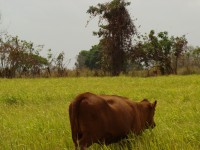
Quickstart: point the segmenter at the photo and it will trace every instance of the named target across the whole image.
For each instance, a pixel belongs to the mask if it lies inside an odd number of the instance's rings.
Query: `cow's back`
[[[111,109],[111,117],[115,116],[114,117],[112,120],[114,120],[115,124],[111,128],[116,131],[121,131],[122,133],[133,132],[137,134],[140,132],[141,128],[140,119],[140,115],[138,111],[138,107],[137,103],[132,101],[125,97],[118,96],[112,95],[100,95],[103,99],[107,101],[107,103]],[[119,129],[121,130],[118,130]]]
[[[88,138],[94,139],[93,140],[93,142],[99,142],[103,141],[106,143],[110,143],[118,140],[125,137],[130,130],[134,128],[136,128],[132,126],[137,122],[135,117],[136,113],[133,108],[132,104],[130,103],[128,99],[120,97],[114,96],[110,96],[102,95],[98,96],[93,94],[87,94],[87,98],[86,96],[81,102],[79,108],[79,119],[78,117],[80,131],[84,134],[88,136]]]

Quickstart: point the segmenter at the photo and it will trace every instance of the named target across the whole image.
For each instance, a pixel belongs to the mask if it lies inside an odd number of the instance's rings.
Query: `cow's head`
[[[145,98],[142,102],[145,106],[146,118],[146,122],[145,127],[148,128],[154,128],[156,125],[154,121],[155,108],[157,103],[157,101],[155,101],[152,103],[151,103],[146,99]]]

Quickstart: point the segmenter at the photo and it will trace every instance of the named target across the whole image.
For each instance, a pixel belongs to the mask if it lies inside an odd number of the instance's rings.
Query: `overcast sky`
[[[44,44],[47,51],[50,47],[55,55],[64,50],[67,59],[72,59],[71,63],[68,67],[72,68],[74,65],[75,59],[80,50],[86,50],[90,49],[92,45],[98,44],[98,39],[92,35],[92,32],[97,30],[97,19],[91,21],[89,25],[85,28],[89,16],[86,12],[89,6],[104,2],[108,2],[110,0],[37,0],[0,0],[0,12],[2,16],[1,22],[2,22],[1,28],[7,29],[7,32],[13,36],[18,35],[20,39],[31,41],[37,45]],[[170,35],[178,36],[185,35],[188,40],[190,45],[196,46],[200,46],[200,0],[128,0],[132,3],[128,8],[133,19],[137,17],[136,25],[142,27],[138,30],[142,33],[149,32],[152,28],[157,32],[164,31],[168,31]]]

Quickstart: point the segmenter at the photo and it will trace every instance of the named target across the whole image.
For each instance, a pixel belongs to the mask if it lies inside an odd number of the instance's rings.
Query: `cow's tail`
[[[80,104],[85,97],[82,95],[78,95],[80,96],[76,97],[74,101],[70,104],[69,109],[70,125],[71,123],[72,138],[74,143],[77,148],[78,145],[78,141],[81,137],[82,135],[79,125],[79,112]]]

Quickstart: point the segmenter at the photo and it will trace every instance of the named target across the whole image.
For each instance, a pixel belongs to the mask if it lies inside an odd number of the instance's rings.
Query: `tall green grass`
[[[114,94],[128,97],[138,102],[144,98],[148,98],[152,101],[156,99],[158,102],[155,117],[155,121],[157,125],[152,131],[147,130],[140,136],[130,135],[129,140],[133,149],[144,150],[158,149],[156,150],[186,149],[184,150],[193,149],[195,150],[200,149],[200,76],[196,75],[190,76],[170,76],[146,78],[117,77],[89,78],[64,78],[42,79],[0,79],[0,150],[8,150],[12,149],[17,150],[27,149],[36,150],[50,150],[73,149],[73,143],[71,137],[68,109],[69,104],[77,94],[88,91],[98,94]],[[108,146],[100,146],[95,144],[89,149],[94,150],[102,149],[104,150],[127,149],[129,148],[127,146],[121,147],[122,144],[112,144]]]

